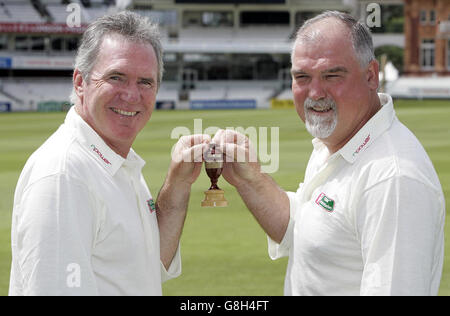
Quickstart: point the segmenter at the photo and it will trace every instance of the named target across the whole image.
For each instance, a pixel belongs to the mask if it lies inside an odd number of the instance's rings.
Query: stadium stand
[[[284,100],[288,100],[293,98],[292,95],[292,90],[290,89],[284,89],[277,97],[279,98],[277,99]]]
[[[61,4],[61,3],[56,2],[58,3],[47,3],[46,7],[51,16],[54,23],[65,23],[67,18],[67,15],[66,6]]]
[[[63,4],[61,1],[55,0],[41,0],[49,13],[54,23],[66,23],[67,17],[72,11],[67,4]],[[108,5],[101,1],[93,2],[91,6],[87,7],[81,5],[79,6],[81,13],[81,24],[87,24],[99,17],[103,16],[104,14],[108,13],[109,7]],[[71,2],[75,4],[80,4],[80,2],[76,1]]]
[[[13,79],[3,80],[3,86],[1,89],[2,94],[7,96],[9,100],[15,102],[17,111],[34,111],[39,110],[39,106],[45,103],[57,102],[61,108],[66,103],[72,88],[71,81],[66,79],[62,80],[58,78],[44,78],[46,79],[38,78],[15,78]]]
[[[402,77],[395,81],[388,83],[387,88],[388,92],[395,98],[415,98],[422,99],[427,98],[442,99],[446,99],[450,98],[450,77],[439,77],[430,77],[425,79],[420,77]]]
[[[364,1],[329,0],[325,1],[287,1],[285,5],[231,4],[181,4],[174,0],[134,0],[120,2],[129,4],[128,8],[159,23],[165,52],[165,70],[164,80],[157,97],[158,102],[173,104],[175,108],[190,108],[189,102],[213,100],[227,101],[252,99],[257,108],[270,108],[273,99],[292,100],[290,88],[290,53],[294,31],[304,19],[326,9],[344,10],[363,17],[367,14],[363,9]],[[8,108],[17,111],[41,110],[40,104],[47,102],[67,103],[71,88],[72,64],[78,41],[87,24],[98,17],[118,10],[113,0],[0,0],[0,103],[9,104]],[[375,47],[387,44],[396,44],[400,47],[404,46],[403,33],[390,34],[374,34]],[[73,12],[69,9],[68,4],[74,4],[80,11],[81,27],[67,27],[67,18]],[[397,87],[397,91],[405,91],[400,82],[397,86],[390,84],[386,88]],[[382,0],[399,5],[402,0]]]
[[[46,21],[33,6],[30,1],[23,1],[19,0],[15,1],[0,1],[0,21],[5,22],[16,22],[39,23],[47,22]]]

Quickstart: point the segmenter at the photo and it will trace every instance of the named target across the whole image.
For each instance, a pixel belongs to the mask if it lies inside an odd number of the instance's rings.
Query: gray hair
[[[302,37],[305,30],[315,23],[327,18],[334,18],[344,23],[349,29],[351,36],[351,40],[355,54],[362,68],[366,66],[375,58],[372,37],[369,28],[363,23],[357,20],[349,14],[337,11],[325,11],[317,16],[308,20],[301,26],[297,32],[293,50],[294,51],[296,44]]]
[[[118,34],[133,42],[144,43],[150,44],[154,49],[158,65],[158,75],[157,82],[159,88],[162,78],[164,69],[163,60],[163,52],[158,25],[152,22],[147,18],[129,11],[123,11],[123,12],[107,15],[100,18],[91,23],[83,35],[75,60],[74,69],[78,69],[85,80],[89,82],[92,69],[96,63],[102,41],[105,35]],[[74,104],[78,98],[73,88],[70,98],[71,103]]]

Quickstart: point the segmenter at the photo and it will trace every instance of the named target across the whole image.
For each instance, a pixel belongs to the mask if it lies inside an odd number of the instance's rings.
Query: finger
[[[204,143],[198,144],[191,147],[187,148],[182,151],[182,160],[185,162],[200,162],[200,164],[203,160],[203,153],[209,148],[208,143]]]
[[[191,135],[183,136],[180,140],[183,145],[183,148],[189,148],[199,144],[205,143],[209,143],[211,140],[211,139],[210,135],[204,134],[194,134],[196,135]]]
[[[211,141],[211,143],[220,144],[222,143],[225,131],[226,130],[220,129],[219,129],[214,136]]]
[[[179,138],[179,139],[173,148],[172,153],[172,160],[175,162],[180,162],[184,160],[183,154],[183,150],[184,150],[193,146],[194,145],[203,143],[207,143],[211,140],[209,135],[197,134],[194,135],[186,135]]]
[[[247,140],[247,137],[243,134],[233,130],[227,130],[225,131],[224,142],[238,144],[238,145],[245,144]]]
[[[235,144],[229,143],[225,143],[223,146],[223,150],[225,157],[225,162],[249,162],[249,155],[247,150],[245,147]]]

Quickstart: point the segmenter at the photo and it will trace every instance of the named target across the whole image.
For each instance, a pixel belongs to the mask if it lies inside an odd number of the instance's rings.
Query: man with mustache
[[[234,156],[248,157],[251,146],[247,138],[232,131],[219,131],[212,140],[221,146],[226,155],[222,176],[236,188],[251,212],[268,235],[269,256],[274,259],[289,255],[284,291],[285,295],[434,295],[438,293],[443,264],[445,203],[441,186],[431,161],[417,139],[396,117],[392,99],[388,94],[377,94],[379,66],[373,54],[373,47],[370,31],[362,24],[349,15],[333,11],[327,11],[305,23],[298,31],[292,54],[292,88],[296,110],[312,136],[314,148],[307,167],[304,180],[296,192],[285,192],[267,175],[260,172],[260,164],[254,161],[237,161]]]

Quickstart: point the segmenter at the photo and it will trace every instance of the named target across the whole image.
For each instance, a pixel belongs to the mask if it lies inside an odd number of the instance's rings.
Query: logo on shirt
[[[147,199],[147,204],[149,208],[151,214],[152,213],[156,211],[156,207],[153,199],[152,198],[148,200]]]
[[[370,140],[370,134],[368,134],[368,135],[365,139],[363,143],[359,146],[353,154],[353,156],[357,155],[367,144]]]
[[[97,149],[95,145],[91,144],[93,145],[90,146],[95,153],[107,164],[111,165],[110,161],[104,157],[102,153]]]
[[[334,206],[335,202],[334,200],[329,198],[323,193],[321,193],[318,197],[315,202],[317,204],[326,210],[326,211],[331,212],[334,210]]]

